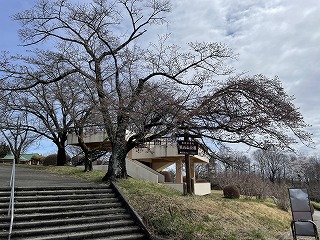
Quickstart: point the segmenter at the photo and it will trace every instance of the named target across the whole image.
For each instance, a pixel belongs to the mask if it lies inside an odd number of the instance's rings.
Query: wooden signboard
[[[177,143],[178,150],[178,154],[196,155],[198,155],[198,143],[194,141],[192,141],[178,140]]]

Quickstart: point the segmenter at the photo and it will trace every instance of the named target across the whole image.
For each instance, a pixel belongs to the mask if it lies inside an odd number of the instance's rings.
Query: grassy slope
[[[229,239],[250,239],[254,240],[261,239],[278,239],[283,233],[289,229],[291,216],[288,212],[282,211],[276,208],[273,202],[267,200],[263,201],[240,199],[224,199],[221,191],[215,191],[211,194],[207,196],[183,196],[178,192],[159,184],[149,183],[139,180],[129,179],[119,181],[119,185],[123,190],[132,205],[141,216],[149,228],[155,233],[161,236],[165,236],[170,239]]]
[[[277,239],[285,232],[289,230],[291,215],[287,212],[277,209],[272,201],[263,201],[240,199],[226,199],[222,197],[222,192],[216,191],[207,196],[184,196],[179,192],[159,184],[149,183],[144,181],[132,179],[121,180],[117,183],[121,188],[131,204],[141,216],[146,224],[153,233],[169,239],[188,239],[192,240],[201,239],[201,240],[208,239],[240,240],[250,239],[254,240],[261,239]],[[65,174],[90,181],[99,182],[105,173],[102,171],[96,171],[84,173],[81,169],[72,167],[51,167],[33,166],[31,167],[57,174]]]

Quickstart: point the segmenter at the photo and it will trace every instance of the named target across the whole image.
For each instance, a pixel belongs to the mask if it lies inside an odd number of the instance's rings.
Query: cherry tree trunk
[[[66,152],[64,147],[58,147],[57,158],[57,166],[61,166],[66,165]]]
[[[112,147],[112,154],[109,160],[108,170],[106,174],[103,178],[102,180],[105,181],[114,180],[116,179],[127,178],[126,161],[127,151],[125,141],[117,141]]]
[[[84,163],[85,161],[85,167],[84,171],[87,172],[87,171],[91,171],[93,170],[92,161],[92,153],[88,151],[85,151],[85,158]]]

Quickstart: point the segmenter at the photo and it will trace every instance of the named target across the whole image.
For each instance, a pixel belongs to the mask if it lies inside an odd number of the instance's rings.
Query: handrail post
[[[15,179],[15,159],[13,159],[12,168],[11,176],[10,181],[10,185],[11,189],[10,198],[8,214],[9,217],[11,215],[10,225],[8,239],[9,240],[11,239],[12,227],[13,227],[14,211],[14,197]]]

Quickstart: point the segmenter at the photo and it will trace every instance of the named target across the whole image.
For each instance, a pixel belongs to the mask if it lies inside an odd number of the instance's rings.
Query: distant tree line
[[[200,164],[196,169],[198,178],[205,179],[211,182],[213,188],[221,189],[225,186],[232,185],[239,187],[241,194],[249,198],[254,197],[260,198],[272,196],[279,200],[281,200],[284,208],[288,207],[287,203],[283,203],[288,201],[287,189],[290,187],[305,188],[309,189],[310,198],[316,201],[320,201],[320,156],[313,156],[307,157],[305,156],[283,151],[271,147],[265,150],[258,149],[249,154],[246,154],[228,149],[228,151],[220,152],[219,157],[210,160],[210,163],[205,166]]]

